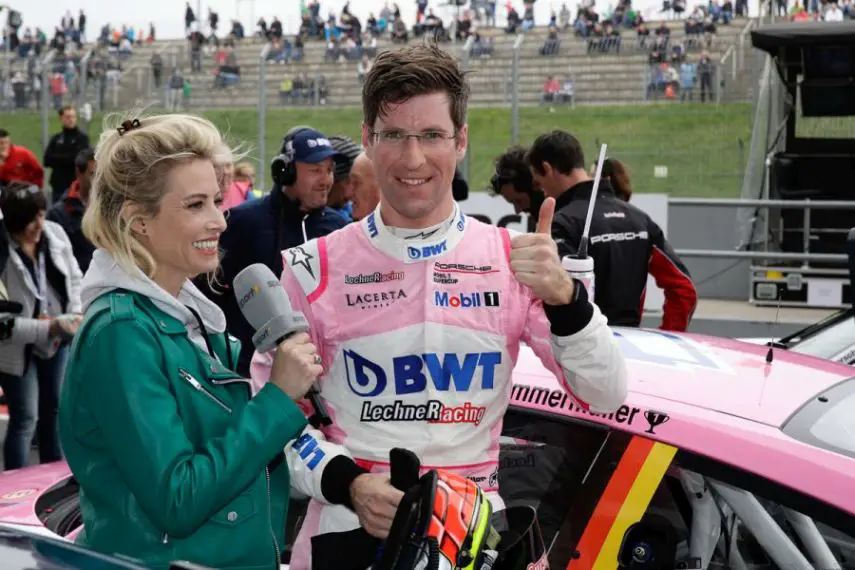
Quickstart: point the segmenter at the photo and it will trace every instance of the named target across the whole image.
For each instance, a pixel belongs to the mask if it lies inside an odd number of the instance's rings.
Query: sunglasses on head
[[[42,193],[42,191],[37,185],[30,185],[28,186],[17,186],[13,188],[6,187],[2,190],[4,195],[18,199],[24,199],[29,195]]]

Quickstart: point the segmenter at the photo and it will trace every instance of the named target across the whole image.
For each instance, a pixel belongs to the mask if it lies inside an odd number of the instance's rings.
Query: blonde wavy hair
[[[108,251],[124,269],[131,272],[137,267],[150,278],[156,273],[156,262],[149,252],[136,237],[130,226],[141,217],[153,217],[158,214],[162,198],[168,191],[167,177],[175,166],[198,160],[211,161],[215,166],[230,162],[234,156],[216,126],[204,118],[183,113],[138,117],[139,125],[119,133],[119,125],[127,125],[132,116],[112,115],[107,117],[95,151],[96,171],[92,185],[89,203],[82,221],[83,234],[97,247]],[[132,217],[128,216],[127,205],[139,206],[139,213]]]

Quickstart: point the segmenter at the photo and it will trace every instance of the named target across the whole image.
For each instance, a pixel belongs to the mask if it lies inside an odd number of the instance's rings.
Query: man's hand
[[[369,473],[360,475],[353,480],[350,487],[351,500],[362,527],[372,536],[382,539],[387,538],[399,504],[403,496],[402,492],[391,485],[388,474],[373,474]]]
[[[545,200],[541,207],[536,232],[517,236],[511,241],[511,268],[519,282],[530,287],[535,296],[550,305],[566,305],[573,299],[574,283],[562,266],[558,254],[557,246],[551,235],[552,220],[555,212],[555,199],[550,197]]]

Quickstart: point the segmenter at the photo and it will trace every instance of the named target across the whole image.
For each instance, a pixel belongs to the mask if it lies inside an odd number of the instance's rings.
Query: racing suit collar
[[[360,223],[366,236],[377,249],[398,260],[407,263],[415,263],[437,259],[454,249],[463,237],[467,222],[466,217],[460,210],[459,206],[455,201],[453,215],[449,218],[450,222],[444,232],[438,231],[424,239],[417,236],[400,237],[396,235],[383,222],[380,213],[380,205]]]
[[[556,210],[560,209],[575,200],[589,200],[592,194],[594,183],[593,178],[585,181],[575,184],[563,192],[556,200]],[[609,195],[614,195],[614,191],[607,180],[601,180],[598,195],[608,194]]]

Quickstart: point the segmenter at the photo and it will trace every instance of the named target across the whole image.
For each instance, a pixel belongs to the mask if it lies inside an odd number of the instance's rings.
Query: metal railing
[[[80,87],[77,94],[76,102],[76,106],[79,110],[87,100],[88,79],[89,65],[91,59],[94,53],[94,49],[91,48],[87,50],[80,63]]]
[[[519,138],[520,89],[516,88],[520,79],[520,64],[522,45],[526,34],[519,34],[516,39],[513,45],[513,53],[511,77],[511,85],[513,85],[511,106],[512,110],[511,115],[511,130],[510,145],[514,145],[518,144]]]
[[[769,251],[769,216],[765,216],[766,230],[763,240],[764,251],[744,251],[740,248],[732,250],[678,249],[677,254],[685,257],[731,259],[746,259],[760,261],[802,262],[802,268],[808,269],[810,262],[819,263],[846,263],[848,258],[843,254],[810,253],[811,229],[811,210],[855,210],[855,201],[812,200],[746,199],[672,198],[668,198],[668,206],[692,206],[738,208],[746,207],[765,210],[778,209],[800,209],[804,211],[802,233],[803,249],[802,253]]]
[[[258,94],[259,98],[258,107],[258,151],[259,163],[258,176],[261,189],[267,188],[266,183],[267,173],[269,169],[266,164],[266,110],[267,106],[266,71],[266,61],[271,49],[271,44],[266,42],[261,51],[259,57],[259,81]]]
[[[470,35],[467,39],[462,48],[460,57],[461,59],[461,68],[464,73],[469,72],[471,53],[475,39],[474,35]],[[470,163],[471,157],[467,144],[467,150],[460,164],[460,172],[464,180],[469,180]]]
[[[41,96],[41,108],[42,140],[42,151],[46,150],[49,140],[49,114],[52,107],[50,100],[51,96],[49,84],[52,71],[52,64],[57,54],[56,50],[51,49],[44,57],[42,61]]]
[[[749,33],[756,25],[755,20],[750,20],[737,37],[736,42],[727,49],[716,67],[716,101],[719,106],[721,103],[724,90],[725,77],[727,65],[730,65],[729,75],[731,81],[736,81],[740,73],[744,73],[745,61],[745,43]]]

